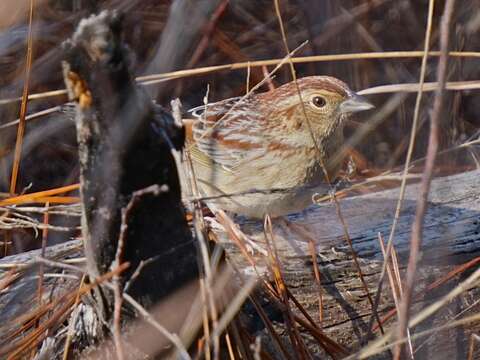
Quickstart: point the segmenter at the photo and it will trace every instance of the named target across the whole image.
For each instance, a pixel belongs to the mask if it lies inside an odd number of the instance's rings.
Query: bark
[[[196,275],[195,247],[186,221],[181,198],[178,175],[172,152],[181,150],[184,140],[184,128],[176,123],[168,112],[153,103],[146,93],[136,85],[129,68],[131,55],[128,49],[122,42],[122,18],[116,12],[105,12],[82,20],[72,38],[65,45],[64,76],[70,98],[77,102],[77,135],[79,147],[81,194],[83,207],[82,232],[90,277],[95,277],[110,270],[120,245],[120,262],[130,262],[130,267],[122,276],[125,283],[143,260],[153,259],[154,263],[144,267],[127,291],[144,305],[151,305],[173,290],[183,285]],[[119,237],[124,237],[124,244],[119,244]],[[144,189],[157,185],[151,192]],[[108,303],[107,308],[111,308],[111,296]]]
[[[327,334],[353,351],[366,341],[372,310],[344,237],[344,232],[333,203],[313,206],[303,212],[289,217],[289,221],[295,225],[289,227],[274,219],[273,233],[283,275],[290,291],[314,319],[319,321],[319,309],[318,292],[308,242],[294,226],[299,225],[313,235],[318,253],[317,262],[321,276],[321,290],[323,294],[323,327]],[[427,214],[425,220],[422,256],[414,293],[413,315],[447,293],[479,267],[479,260],[468,270],[429,291],[428,286],[441,279],[457,266],[480,256],[480,170],[457,175],[435,179],[432,183]],[[383,256],[379,245],[378,234],[388,239],[398,197],[399,189],[384,191],[340,200],[340,206],[370,293],[374,299],[383,263]],[[479,323],[473,323],[463,327],[435,333],[414,358],[462,359],[467,357],[469,333],[478,332]],[[402,280],[408,254],[412,222],[415,216],[416,199],[419,193],[419,184],[409,184],[407,188],[405,200],[394,239],[395,248],[398,253]],[[415,332],[434,328],[471,313],[467,311],[459,316],[455,316],[475,302],[480,293],[478,287],[465,293],[422,324],[411,330],[412,336]],[[219,238],[227,246],[230,259],[240,269],[249,273],[253,271],[250,264],[225,233],[219,233]],[[259,246],[266,246],[262,223],[240,220],[241,229]],[[386,276],[378,309],[379,317],[383,318],[394,306],[391,287]],[[257,270],[268,275],[268,260],[254,249]],[[396,315],[384,323],[385,330],[396,324]],[[317,344],[310,342],[309,346],[314,354],[320,350]],[[423,338],[414,343],[415,349],[428,338]]]

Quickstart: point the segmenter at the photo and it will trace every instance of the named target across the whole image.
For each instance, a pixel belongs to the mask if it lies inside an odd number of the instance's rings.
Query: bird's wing
[[[227,170],[233,171],[244,163],[264,155],[268,147],[267,135],[265,131],[266,119],[260,116],[261,112],[254,98],[233,98],[195,108],[189,111],[196,117],[192,127],[193,139],[198,150],[205,155],[212,161],[220,165]],[[196,154],[191,154],[196,158]]]

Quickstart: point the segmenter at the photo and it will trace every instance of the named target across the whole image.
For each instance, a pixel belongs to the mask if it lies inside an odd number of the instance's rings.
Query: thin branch
[[[25,265],[29,266],[36,263],[43,264],[49,267],[51,267],[58,268],[83,274],[85,271],[85,269],[72,265],[62,262],[56,261],[49,259],[43,257],[45,256],[40,256],[42,257],[36,257],[33,262],[34,263],[26,263]],[[18,264],[21,265],[23,264]]]
[[[121,224],[119,237],[115,259],[111,266],[113,268],[119,266],[122,261],[128,227],[128,220],[132,212],[143,196],[151,194],[155,196],[168,191],[168,187],[165,185],[160,186],[155,184],[145,188],[134,192],[126,207],[121,210]],[[116,352],[119,360],[123,360],[125,358],[121,339],[121,311],[124,295],[122,289],[121,280],[119,275],[115,275],[113,278],[114,308],[113,334]]]
[[[202,67],[193,69],[179,70],[171,72],[141,76],[136,78],[139,83],[146,86],[176,79],[224,71],[242,70],[251,67],[258,67],[278,65],[284,61],[284,59],[270,59],[266,60],[252,61]],[[422,58],[424,55],[424,51],[386,51],[382,52],[353,53],[297,57],[292,57],[292,63],[297,64],[319,62],[346,61],[351,60],[370,60],[391,59]],[[67,95],[67,90],[63,89],[59,89],[41,93],[29,94],[28,101]],[[448,56],[462,58],[480,58],[480,52],[469,51],[469,52],[451,51]],[[0,106],[21,101],[21,97],[0,99]],[[436,57],[440,56],[440,51],[430,51],[427,56]]]
[[[270,59],[266,60],[251,61],[204,67],[186,70],[181,70],[160,74],[154,74],[138,77],[135,79],[144,85],[151,85],[156,83],[189,76],[200,75],[204,75],[210,73],[222,71],[247,69],[250,65],[252,67],[272,66],[277,65],[284,61],[283,59]],[[293,64],[302,63],[319,62],[334,61],[386,59],[411,58],[421,58],[425,55],[423,51],[388,51],[384,52],[374,52],[360,53],[342,54],[322,55],[299,57],[291,57]],[[469,57],[477,58],[480,57],[480,52],[463,52],[453,51],[448,54],[453,57],[460,57],[464,58]],[[440,56],[440,51],[431,51],[427,54],[432,57],[436,57]]]
[[[435,94],[430,130],[426,162],[421,184],[421,192],[417,202],[416,214],[412,229],[410,248],[410,254],[408,263],[406,283],[400,309],[397,339],[402,339],[406,333],[410,312],[410,308],[415,280],[420,249],[423,237],[423,226],[427,207],[427,203],[436,159],[439,145],[438,139],[439,137],[440,117],[443,104],[443,96],[447,73],[449,36],[450,24],[452,14],[455,0],[447,0],[445,4],[444,12],[442,16],[440,30],[440,44],[441,54],[438,65],[437,72],[438,82],[440,85]],[[401,356],[402,348],[401,344],[395,347],[394,359],[399,360]]]
[[[358,273],[367,298],[373,313],[379,325],[382,334],[384,333],[382,325],[367,284],[351,240],[346,222],[343,216],[339,202],[335,195],[335,192],[332,186],[332,183],[323,159],[323,153],[313,133],[313,129],[305,108],[305,104],[302,98],[301,92],[298,84],[294,64],[290,57],[288,60],[293,80],[295,84],[305,120],[315,149],[318,154],[320,160],[320,164],[323,171],[326,183],[328,184],[331,190],[331,197],[333,202],[334,202],[337,214],[343,229],[345,239],[351,251],[354,264]],[[285,49],[289,53],[289,48],[284,27],[279,4],[279,0],[274,0],[275,9],[278,20]]]
[[[21,100],[20,119],[19,125],[17,131],[14,158],[10,182],[10,194],[12,195],[16,193],[16,188],[21,156],[26,121],[25,119],[27,111],[28,95],[32,63],[33,43],[33,22],[34,0],[30,0],[29,18],[28,35],[27,50],[25,70],[25,75],[23,91]]]
[[[424,48],[420,73],[419,88],[416,100],[408,150],[404,168],[402,180],[400,188],[400,192],[396,208],[394,217],[387,244],[384,265],[383,263],[381,274],[378,281],[375,299],[375,307],[378,307],[382,291],[383,282],[386,274],[386,265],[388,264],[390,255],[392,250],[394,234],[397,226],[405,195],[407,178],[410,166],[411,157],[412,157],[419,115],[419,111],[423,93],[423,86],[425,78],[427,62],[429,53],[429,48],[433,18],[433,13],[435,0],[429,0],[429,4],[427,20],[427,26],[425,34]],[[370,334],[373,324],[373,315],[370,319],[368,328]]]
[[[312,260],[312,265],[314,273],[314,278],[316,285],[318,293],[319,316],[319,327],[322,328],[323,326],[323,318],[324,320],[323,311],[323,304],[322,287],[320,273],[317,261],[317,255],[315,243],[312,240],[308,242],[308,245]]]

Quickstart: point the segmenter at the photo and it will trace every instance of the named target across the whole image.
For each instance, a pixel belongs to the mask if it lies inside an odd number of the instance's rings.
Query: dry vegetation
[[[291,62],[298,77],[316,74],[334,75],[369,97],[378,110],[357,117],[347,125],[347,151],[351,154],[350,171],[345,170],[346,183],[334,193],[320,197],[310,212],[291,217],[293,224],[258,223],[220,213],[204,217],[192,185],[188,205],[190,222],[197,236],[202,279],[175,292],[160,304],[146,310],[125,293],[122,299],[137,311],[140,319],[123,326],[125,339],[119,334],[120,320],[115,317],[114,346],[106,340],[89,352],[89,357],[102,358],[106,351],[117,357],[136,358],[141,354],[208,359],[294,359],[363,357],[428,358],[474,358],[480,356],[478,303],[479,265],[479,176],[480,110],[480,0],[386,0],[163,0],[155,1],[43,0],[1,1],[0,10],[0,232],[0,290],[0,358],[78,357],[81,350],[96,342],[93,334],[81,329],[79,318],[89,319],[88,294],[100,283],[114,288],[112,279],[126,268],[121,265],[99,278],[86,282],[81,236],[78,187],[79,167],[73,108],[68,102],[61,71],[62,42],[70,37],[80,19],[102,9],[118,9],[125,13],[125,41],[135,55],[130,61],[138,81],[158,103],[169,106],[172,99],[180,97],[184,110],[202,104],[208,87],[209,102],[245,94],[280,63],[285,63],[257,91],[265,91],[292,80]],[[316,239],[297,227],[297,222],[309,225]],[[402,355],[394,340],[408,341]],[[434,214],[425,209],[429,192]],[[394,211],[403,199],[403,211]],[[395,238],[397,246],[385,245]],[[300,244],[294,253],[291,242]]]

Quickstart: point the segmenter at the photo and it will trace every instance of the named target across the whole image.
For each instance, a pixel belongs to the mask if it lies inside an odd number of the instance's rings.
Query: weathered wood
[[[455,256],[472,253],[480,248],[480,170],[437,179],[433,182],[428,213],[425,224],[424,256],[438,258],[441,250],[442,256]],[[339,200],[342,214],[347,224],[348,231],[356,251],[360,256],[378,259],[382,258],[378,241],[378,232],[388,239],[399,194],[399,188],[385,191]],[[325,203],[317,206],[313,205],[301,213],[289,216],[291,222],[305,226],[314,236],[319,249],[335,246],[341,249],[346,247],[343,235],[344,231],[333,203]],[[415,207],[419,184],[410,184],[407,188],[395,237],[396,250],[401,253],[408,248],[411,224],[415,215]],[[286,234],[277,222],[276,226],[279,244],[296,244],[305,251],[305,239],[294,232]],[[263,232],[261,223],[248,221],[243,221],[242,228],[254,237],[259,233]]]
[[[480,255],[480,170],[433,180],[428,213],[426,218],[422,260],[416,290],[417,297],[414,313],[432,302],[457,284],[465,274],[432,291],[424,292],[426,287],[443,276],[456,265]],[[329,203],[311,207],[302,213],[289,216],[290,223],[304,226],[316,240],[316,245],[320,253],[317,261],[320,269],[324,307],[324,318],[323,327],[332,338],[353,349],[365,340],[372,311],[351,256],[351,252],[344,239],[344,232],[333,204]],[[340,200],[340,206],[361,265],[370,293],[375,293],[384,258],[379,248],[378,233],[388,238],[400,189],[394,189]],[[291,292],[314,319],[319,320],[318,294],[313,272],[311,257],[305,237],[293,228],[283,225],[277,220],[273,220],[274,225],[273,232],[283,274]],[[459,336],[460,329],[439,333],[422,350],[423,358],[428,358],[428,352],[442,350],[440,358],[464,358],[467,350],[468,335]],[[400,256],[400,268],[409,242],[411,224],[415,215],[415,205],[419,184],[407,185],[406,196],[395,235],[395,247]],[[442,325],[473,302],[480,292],[475,288],[441,311],[424,325],[419,326],[416,330],[422,330],[437,325]],[[263,223],[243,220],[240,227],[258,246],[265,247]],[[247,273],[252,271],[251,266],[226,235],[221,233],[220,238],[230,250],[228,257]],[[383,288],[379,311],[380,317],[395,306],[387,280]],[[255,257],[257,269],[264,270],[268,268],[268,260],[257,251]],[[386,326],[393,324],[391,319]],[[311,348],[318,350],[318,345]]]
[[[38,302],[35,295],[38,289],[38,266],[31,266],[34,264],[38,264],[37,260],[42,254],[40,249],[5,257],[0,260],[0,273],[2,280],[9,269],[14,267],[15,263],[20,267],[24,267],[23,276],[19,277],[8,290],[0,294],[0,324],[4,325],[18,316],[24,314],[28,310],[33,309]],[[68,258],[77,258],[83,255],[83,247],[81,241],[75,240],[45,248],[45,258],[62,261]],[[62,280],[46,277],[45,282],[44,301],[52,297],[52,292],[61,293],[64,289],[64,285],[69,289],[73,286],[78,286],[78,280],[67,279],[64,283]],[[45,266],[45,272],[54,272],[51,267]],[[2,328],[6,334],[7,328]]]

